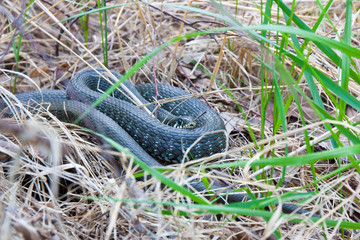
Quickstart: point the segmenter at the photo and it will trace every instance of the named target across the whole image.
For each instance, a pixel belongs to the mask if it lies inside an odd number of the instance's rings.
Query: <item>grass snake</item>
[[[194,143],[198,141],[191,149],[188,157],[196,159],[209,156],[224,150],[226,142],[225,128],[223,122],[219,116],[207,106],[196,98],[190,98],[166,103],[154,113],[156,119],[130,102],[128,97],[116,90],[112,95],[107,97],[95,108],[112,119],[125,131],[118,132],[112,129],[107,129],[102,115],[97,113],[97,118],[87,115],[82,122],[87,128],[94,128],[101,133],[111,137],[118,134],[118,141],[145,162],[153,162],[149,156],[142,153],[142,148],[153,158],[163,161],[175,163],[182,161],[185,151]],[[36,102],[45,102],[51,104],[49,110],[56,113],[59,118],[67,120],[69,113],[76,117],[85,108],[81,104],[90,105],[96,101],[112,84],[111,79],[103,69],[93,70],[89,69],[78,73],[71,80],[66,91],[50,90],[39,92],[33,92],[17,94],[19,101],[26,102],[30,99]],[[128,81],[124,81],[125,86],[144,104],[154,101],[157,87],[159,99],[179,97],[190,94],[183,90],[169,85],[158,84],[156,89],[154,84],[142,84],[134,86]],[[186,128],[176,128],[168,124],[181,121],[181,125],[185,125],[193,118],[196,126],[190,129]],[[150,111],[154,111],[155,105],[146,105]],[[115,72],[111,73],[118,79],[122,76]],[[66,111],[64,111],[64,103]]]
[[[156,167],[164,166],[156,160],[175,163],[183,160],[187,149],[193,144],[187,157],[191,159],[205,157],[224,150],[226,143],[225,126],[220,116],[199,100],[193,97],[187,98],[162,104],[162,108],[156,110],[156,119],[132,103],[120,92],[116,91],[82,119],[81,124],[110,138],[127,148],[141,160],[151,166]],[[71,122],[87,110],[92,103],[98,99],[100,95],[110,87],[111,83],[107,81],[106,71],[101,69],[85,70],[78,73],[72,78],[66,91],[62,90],[46,90],[17,94],[16,97],[23,103],[28,103],[33,107],[39,103],[50,103],[49,110],[62,121]],[[155,101],[153,98],[156,94],[156,87],[152,84],[132,85],[129,81],[123,82],[136,96],[144,104]],[[173,86],[159,84],[157,87],[158,91],[158,99],[184,96],[190,94]],[[229,194],[223,193],[227,198],[218,198],[220,202],[238,202],[250,200],[247,195],[242,193]],[[295,212],[301,214],[311,214],[307,211],[292,204],[282,204],[283,212],[288,213]],[[170,125],[173,119],[186,122],[195,121],[195,127],[191,129],[176,128]],[[191,186],[198,191],[208,191],[201,181],[191,180]],[[211,186],[214,192],[223,188],[216,184]],[[0,101],[0,111],[7,106],[4,101]],[[155,105],[146,105],[151,112],[155,110]],[[115,77],[120,78],[120,74],[112,72]],[[320,217],[313,213],[312,217]],[[105,77],[101,77],[99,73]]]

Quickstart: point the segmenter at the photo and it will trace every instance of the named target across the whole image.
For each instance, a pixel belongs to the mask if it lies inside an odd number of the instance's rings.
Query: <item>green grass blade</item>
[[[346,3],[346,16],[345,27],[343,35],[344,44],[351,46],[351,35],[352,29],[351,31],[352,21],[352,1],[347,0]],[[348,92],[349,77],[350,73],[349,71],[350,67],[351,64],[349,55],[345,53],[344,52],[342,56],[341,77],[341,87],[344,91]],[[343,119],[345,115],[346,103],[343,99],[344,98],[340,98],[340,101],[338,109],[338,118],[339,120]]]
[[[132,156],[135,163],[136,164],[140,166],[143,170],[147,172],[152,176],[156,178],[164,184],[169,187],[185,196],[187,196],[193,201],[200,204],[208,205],[209,203],[205,200],[202,198],[196,195],[188,189],[177,184],[173,181],[162,174],[151,166],[148,165],[142,161],[123,147],[119,144],[113,140],[105,136],[90,130],[86,129],[84,129],[91,132],[107,141],[110,145],[120,152],[125,152],[128,156]]]
[[[360,152],[360,144],[356,144],[358,145],[343,147],[325,151],[312,153],[304,155],[297,156],[279,157],[275,157],[264,159],[260,159],[255,161],[251,161],[250,165],[251,166],[258,166],[262,167],[267,166],[302,166],[308,164],[314,163],[319,161],[326,160],[354,155],[359,154]],[[199,167],[200,169],[207,168],[220,168],[245,167],[250,161],[238,161],[236,162],[225,163],[219,164],[215,164],[204,167],[205,166]],[[360,161],[358,161],[353,164],[354,165],[358,164]]]
[[[100,197],[96,198],[92,197],[88,197],[85,199],[96,200],[100,200],[113,202],[136,203],[140,204],[143,203],[153,205],[159,205],[177,207],[181,207],[184,212],[186,208],[190,210],[186,212],[194,212],[193,209],[197,209],[194,213],[201,214],[209,214],[207,213],[216,214],[230,214],[248,216],[256,216],[270,219],[275,213],[263,210],[259,210],[247,208],[242,208],[237,206],[223,205],[209,205],[191,204],[170,202],[166,202],[132,199],[121,199],[110,197]],[[360,229],[360,223],[349,222],[347,221],[325,219],[324,221],[316,224],[322,225],[326,224],[327,227],[336,227],[340,221],[339,228],[350,229]],[[289,222],[300,223],[305,221],[301,218],[296,218],[297,215],[291,214],[281,214],[280,217],[285,217]],[[316,222],[320,219],[319,218],[313,217],[309,218],[314,222]],[[148,209],[151,211],[153,209]]]
[[[325,44],[321,42],[314,42],[317,47],[327,56],[338,66],[341,66],[341,59],[325,42]],[[300,18],[295,15],[293,18],[293,21],[299,28],[307,31],[311,31],[311,30]],[[275,0],[275,1],[282,10],[284,13],[290,15],[291,13],[290,9],[280,0]],[[356,72],[351,69],[350,70],[350,77],[354,79],[359,85],[360,83],[360,77]]]

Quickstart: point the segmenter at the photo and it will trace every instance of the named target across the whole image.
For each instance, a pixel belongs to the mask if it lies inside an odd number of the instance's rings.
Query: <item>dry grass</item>
[[[303,222],[295,224],[275,214],[269,222],[259,217],[249,217],[232,214],[221,214],[199,213],[196,208],[155,204],[150,201],[162,202],[191,203],[189,199],[167,188],[163,189],[158,180],[135,181],[133,175],[139,169],[124,154],[102,150],[97,141],[87,133],[71,125],[62,123],[52,116],[51,121],[47,120],[48,113],[32,114],[24,111],[16,117],[17,126],[1,122],[0,150],[1,154],[0,215],[1,239],[109,239],[126,238],[165,239],[169,238],[182,239],[275,239],[274,230],[285,239],[340,239],[340,233],[332,228],[321,227],[305,217]],[[302,124],[295,104],[291,104],[287,113],[289,131],[286,135],[278,131],[273,139],[273,122],[274,102],[270,100],[263,129],[261,129],[261,65],[256,56],[269,63],[273,61],[272,57],[254,40],[245,33],[227,36],[222,34],[199,36],[183,40],[158,53],[130,79],[134,84],[156,80],[188,89],[192,93],[201,95],[219,112],[226,122],[230,138],[229,150],[219,162],[256,159],[263,154],[267,156],[283,156],[287,144],[289,155],[301,155],[306,153]],[[83,1],[79,4],[65,1],[35,1],[28,10],[21,26],[21,13],[25,10],[21,1],[4,0],[0,6],[1,92],[11,97],[16,71],[23,74],[17,76],[16,93],[38,89],[64,89],[75,72],[90,67],[102,67],[103,55],[98,13],[90,13],[88,21],[88,44],[84,43],[84,35],[79,18],[52,25],[55,23],[96,6],[96,1]],[[159,7],[173,16],[141,4],[128,1],[129,5],[108,10],[108,69],[123,73],[156,47],[180,34],[197,31],[172,16],[191,22],[199,21],[195,26],[202,30],[213,29],[219,20],[196,12],[187,12],[167,6]],[[183,175],[206,176],[210,179],[217,178],[236,188],[250,188],[254,193],[271,191],[276,196],[312,182],[313,176],[310,165],[288,168],[285,181],[279,189],[274,187],[281,177],[282,167],[268,168],[268,179],[261,170],[254,172],[255,168],[218,169],[202,173],[193,167],[210,162],[205,161],[177,166],[167,175],[181,184]],[[341,174],[320,182],[316,185],[320,191],[305,205],[308,209],[330,214],[326,218],[358,221],[360,216],[357,204],[350,199],[338,197],[339,189],[359,198],[358,183],[360,179],[356,171],[351,168]],[[331,149],[328,132],[316,116],[313,109],[303,100],[303,107],[306,123],[316,151]],[[260,14],[255,5],[261,1],[239,1],[237,8],[234,0],[222,3],[244,25],[261,25]],[[308,62],[333,79],[337,79],[339,69],[314,46]],[[298,3],[296,15],[311,26],[319,18],[314,0]],[[345,1],[334,1],[329,14],[339,30],[343,29],[345,18]],[[315,170],[322,176],[338,167],[337,161],[322,161],[315,164]],[[233,94],[233,99],[215,82],[211,84],[211,78],[194,66],[193,61],[213,75]],[[207,1],[194,1],[191,5],[209,12],[219,12]],[[110,163],[111,158],[121,162],[124,170],[122,176],[116,178]],[[334,115],[336,110],[327,98],[327,94],[319,87],[327,111]],[[264,138],[262,151],[251,143],[249,125],[258,140]],[[19,33],[23,36],[18,60],[11,41],[18,42]],[[334,35],[329,25],[324,24],[318,34],[326,36]],[[349,92],[359,98],[359,85],[351,81]],[[354,31],[353,46],[359,47],[359,31]],[[357,112],[350,109],[349,114],[354,123],[359,117]],[[353,29],[360,27],[359,15],[357,11]],[[107,196],[119,199],[134,199],[134,201],[111,201]],[[332,210],[341,202],[345,202],[343,210]],[[186,76],[190,78],[199,91],[189,86]],[[106,6],[121,4],[125,1],[109,1]],[[302,69],[298,67],[293,70],[294,76],[299,75]],[[302,79],[299,85],[307,90],[307,83]],[[270,73],[267,77],[270,92],[272,78]],[[237,108],[236,103],[243,107],[243,116]],[[354,2],[354,9],[359,9],[359,2]],[[277,12],[274,6],[272,14],[275,19]],[[313,192],[315,187],[311,186],[305,190]],[[183,210],[189,216],[179,216]],[[286,59],[285,66],[289,67],[291,63]],[[281,16],[280,23],[286,23]],[[289,91],[284,86],[284,94]],[[252,158],[249,149],[255,154]]]

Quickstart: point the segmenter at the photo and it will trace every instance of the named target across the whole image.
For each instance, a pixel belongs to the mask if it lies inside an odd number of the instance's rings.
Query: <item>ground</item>
[[[192,197],[164,186],[155,177],[135,181],[134,173],[142,173],[132,157],[122,152],[104,149],[94,135],[72,124],[64,123],[46,111],[28,113],[24,107],[10,120],[1,119],[0,158],[0,219],[1,239],[113,239],[122,238],[169,239],[359,239],[353,229],[359,229],[359,168],[357,158],[359,107],[359,56],[360,1],[327,1],[318,5],[320,1],[184,1],[149,2],[113,0],[106,3],[91,1],[3,1],[0,5],[0,71],[1,95],[13,104],[16,98],[12,94],[42,89],[65,89],[74,74],[89,67],[106,68],[123,74],[131,72],[130,81],[135,84],[158,81],[185,89],[211,106],[224,120],[229,138],[227,150],[213,157],[168,166],[164,174],[182,187],[186,175],[211,184],[217,178],[226,186],[246,192],[253,199],[268,199],[247,205],[198,204]],[[321,215],[323,219],[310,219],[306,216],[280,214],[279,198],[281,202],[295,203],[307,210]],[[114,169],[112,161],[120,162],[123,170],[119,177]],[[349,231],[343,236],[337,222],[342,222]],[[309,33],[307,26],[314,29],[315,34]],[[199,196],[207,196],[211,193],[195,193]]]

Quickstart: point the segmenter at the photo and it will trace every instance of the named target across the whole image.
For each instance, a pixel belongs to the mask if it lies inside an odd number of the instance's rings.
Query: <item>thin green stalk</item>
[[[15,38],[12,43],[14,53],[15,63],[16,61],[15,69],[17,73],[19,70],[19,65],[20,57],[19,59],[21,49],[22,35],[20,32],[17,39],[17,43],[15,42]],[[14,80],[12,89],[12,93],[15,94],[16,92],[17,80],[18,74],[15,74],[14,76]]]
[[[89,30],[88,25],[89,15],[82,15],[84,16],[80,17],[80,21],[82,30],[84,35],[84,45],[87,49],[88,45]]]
[[[101,5],[101,0],[97,0],[98,8],[103,8],[105,9],[98,12],[99,13],[100,29],[101,34],[102,46],[104,62],[104,66],[107,67],[108,67],[108,47],[107,28],[107,23],[106,4],[106,0],[103,0]],[[102,16],[102,11],[103,13],[104,16]]]
[[[346,16],[345,27],[343,35],[343,40],[344,44],[351,46],[351,36],[352,14],[352,2],[351,0],[347,0],[346,3]],[[346,91],[348,91],[349,75],[350,75],[349,71],[350,67],[350,57],[345,53],[344,52],[342,56],[341,77],[341,88],[345,90]],[[340,120],[344,118],[345,114],[346,103],[341,99],[339,99],[338,118]]]

